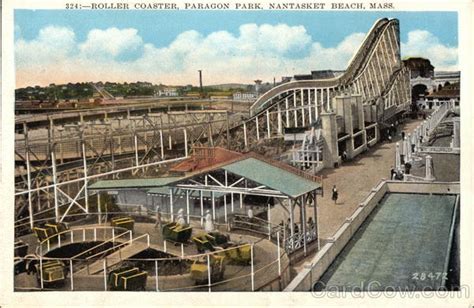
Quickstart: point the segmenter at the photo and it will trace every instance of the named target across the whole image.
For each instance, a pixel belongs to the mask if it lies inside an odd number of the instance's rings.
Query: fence
[[[246,237],[246,243],[239,243],[238,235],[231,235],[232,245],[215,247],[215,251],[197,254],[193,244],[188,243],[179,245],[166,241],[157,242],[156,236],[145,234],[137,235],[129,230],[105,226],[85,226],[67,230],[43,240],[37,248],[38,255],[29,255],[23,258],[18,258],[14,267],[30,271],[29,275],[18,270],[23,277],[15,286],[16,291],[46,290],[77,291],[103,291],[112,289],[110,278],[113,271],[125,266],[137,268],[146,274],[147,280],[138,288],[150,291],[235,291],[280,290],[290,281],[289,260],[281,244],[279,231],[275,234],[276,244],[264,238]],[[42,271],[44,263],[61,261],[64,268],[64,278],[57,283],[51,283]],[[58,249],[72,244],[83,245],[81,251],[69,256],[56,257]],[[84,244],[95,243],[86,247]],[[67,251],[72,251],[69,246]]]

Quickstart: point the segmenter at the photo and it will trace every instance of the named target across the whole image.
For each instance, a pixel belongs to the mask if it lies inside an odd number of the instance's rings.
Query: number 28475
[[[447,278],[447,273],[445,272],[414,272],[416,273],[412,273],[412,280],[422,280],[420,281],[429,280],[436,280],[441,279],[446,280]]]

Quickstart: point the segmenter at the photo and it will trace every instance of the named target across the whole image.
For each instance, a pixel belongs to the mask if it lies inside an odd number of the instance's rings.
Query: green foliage
[[[15,90],[15,100],[30,100],[51,101],[75,99],[87,99],[93,97],[94,90],[91,84],[87,83],[70,83],[63,85],[58,85],[52,84],[46,87],[38,87],[40,86],[21,88]]]

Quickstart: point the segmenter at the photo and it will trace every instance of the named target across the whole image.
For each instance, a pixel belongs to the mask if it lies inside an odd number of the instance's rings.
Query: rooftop
[[[232,163],[223,167],[224,170],[246,178],[280,192],[292,198],[295,198],[316,189],[320,188],[321,184],[307,179],[288,171],[282,169],[253,157],[248,158]]]
[[[169,194],[169,188],[184,180],[199,176],[207,172],[221,169],[241,177],[279,192],[291,198],[295,198],[322,187],[320,178],[306,174],[295,168],[251,153],[244,155],[218,148],[202,148],[189,159],[178,164],[169,171],[174,172],[183,172],[183,176],[172,176],[156,178],[140,179],[106,180],[97,182],[90,185],[88,189],[95,190],[140,189],[147,189],[148,193],[153,194]]]

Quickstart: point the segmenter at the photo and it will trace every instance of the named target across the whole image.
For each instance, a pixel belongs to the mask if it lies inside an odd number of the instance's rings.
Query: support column
[[[314,216],[314,221],[316,225],[316,233],[318,244],[318,252],[320,249],[320,241],[319,222],[319,216],[317,202],[317,193],[315,190],[313,193],[313,200]]]
[[[270,128],[270,114],[268,108],[266,111],[267,128],[267,135],[270,140],[271,135]]]
[[[459,148],[460,146],[460,122],[458,121],[454,121],[453,130],[453,147],[455,148]]]
[[[293,95],[293,100],[294,116],[294,123],[295,127],[298,127],[297,117],[296,100],[296,90],[294,90]]]
[[[227,204],[226,195],[224,195],[224,220],[226,224],[227,222]]]
[[[186,129],[183,129],[184,137],[184,141],[185,153],[185,157],[189,156],[188,155],[188,151],[187,138],[187,133]]]
[[[189,190],[186,190],[186,201],[187,217],[187,222],[189,225],[190,221],[190,205],[189,194]]]
[[[244,134],[244,142],[246,148],[248,146],[247,135],[246,122],[243,122]]]
[[[395,169],[397,170],[401,170],[401,166],[400,153],[400,146],[398,142],[396,144],[396,151],[395,156],[396,154],[395,161]]]
[[[88,200],[89,196],[88,191],[88,184],[87,173],[88,175],[87,168],[87,161],[86,157],[85,144],[83,140],[82,139],[82,144],[83,160],[84,178],[84,183],[85,203],[86,213],[89,213],[89,204]]]
[[[164,160],[164,151],[163,138],[163,134],[162,130],[159,131],[160,137],[160,145],[161,155],[161,159]]]
[[[305,124],[305,117],[304,100],[304,90],[302,89],[300,89],[300,93],[301,105],[302,109],[301,107],[302,115],[302,125],[304,128]]]
[[[260,139],[259,130],[258,116],[255,117],[256,125],[256,132],[257,140],[258,140]]]
[[[322,132],[322,137],[326,144],[323,148],[323,156],[324,160],[323,162],[325,167],[334,168],[334,163],[338,162],[338,150],[337,135],[336,114],[331,112],[332,113],[321,113],[320,117],[322,122],[322,127],[321,134]]]
[[[411,162],[412,160],[412,137],[410,133],[409,133],[406,140],[406,145],[407,151],[406,158],[405,158],[407,162]]]
[[[170,202],[170,216],[172,222],[174,220],[174,216],[173,199],[173,190],[174,189],[170,188],[170,196],[169,194]]]
[[[307,198],[304,196],[302,196],[301,199],[301,204],[300,208],[301,212],[301,221],[303,236],[303,244],[304,254],[306,257],[307,250],[307,246],[306,227],[306,204]]]
[[[212,207],[213,220],[215,221],[216,219],[215,202],[215,198],[214,191],[211,191]]]
[[[278,125],[278,133],[280,136],[283,132],[282,127],[282,120],[281,109],[280,104],[277,105],[278,111],[278,117],[277,121]]]
[[[235,194],[231,193],[231,212],[234,213],[234,195]]]
[[[435,178],[433,174],[433,168],[432,157],[429,155],[427,155],[426,158],[426,170],[425,179],[431,181],[435,180]]]
[[[333,110],[332,109],[330,105],[330,89],[328,88],[326,88],[327,95],[326,99],[327,97],[327,110],[329,111]]]
[[[135,166],[137,166],[138,168],[139,164],[138,149],[138,142],[136,132],[134,135],[134,142],[135,158]]]
[[[294,203],[292,199],[287,199],[289,200],[290,210],[290,237],[288,237],[292,240],[290,248],[290,251],[292,251],[294,246],[294,206],[293,202]]]
[[[317,120],[319,115],[318,103],[317,98],[318,89],[316,87],[314,90],[314,100],[315,112],[314,117],[315,115],[315,120]]]
[[[26,146],[26,150],[27,178],[28,200],[29,218],[31,231],[32,230],[33,230],[34,225],[34,221],[33,208],[32,201],[31,182],[31,172],[30,168],[29,151],[28,145]]]
[[[203,225],[204,215],[203,197],[203,192],[204,191],[200,190],[200,209],[201,217],[200,222],[201,220],[201,226]]]
[[[97,201],[98,217],[98,223],[100,226],[101,222],[101,206],[100,193],[98,190],[97,195]]]
[[[52,170],[53,172],[53,186],[54,196],[55,216],[55,221],[58,222],[59,222],[60,217],[59,216],[59,206],[58,201],[57,182],[57,176],[56,163],[54,149],[54,145],[51,151]]]
[[[313,121],[312,119],[312,115],[311,98],[311,91],[312,90],[308,89],[308,107],[309,113],[308,111],[309,119],[309,124],[311,125]]]

